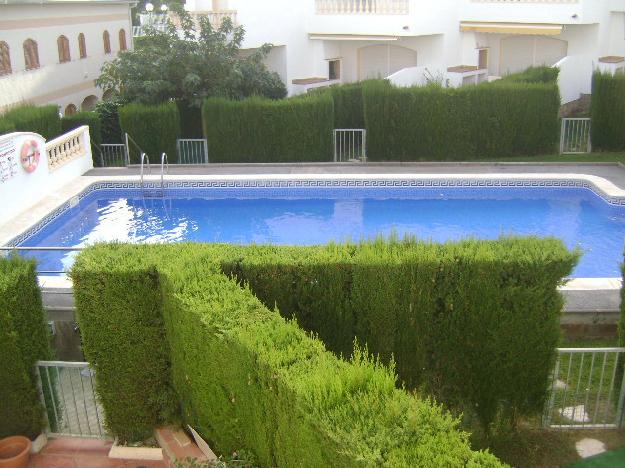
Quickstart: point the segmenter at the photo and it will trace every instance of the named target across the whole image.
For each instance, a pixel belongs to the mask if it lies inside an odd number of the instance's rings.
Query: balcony
[[[409,14],[409,0],[315,0],[316,14],[323,15],[405,15]]]

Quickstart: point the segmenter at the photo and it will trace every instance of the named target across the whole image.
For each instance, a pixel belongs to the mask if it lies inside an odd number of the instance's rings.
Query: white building
[[[38,105],[53,103],[59,104],[61,113],[72,113],[78,110],[91,110],[97,101],[103,98],[103,92],[93,84],[106,60],[110,60],[121,50],[132,47],[131,8],[136,2],[132,0],[0,0],[0,112],[21,103],[30,103]]]
[[[558,65],[561,70],[561,90],[564,103],[577,99],[581,93],[589,93],[592,70],[598,67],[614,70],[625,67],[625,0],[264,0],[187,0],[186,9],[193,13],[207,13],[217,22],[226,15],[246,29],[245,48],[255,48],[266,42],[276,45],[266,63],[283,77],[291,95],[311,88],[341,82],[351,82],[373,77],[389,77],[398,85],[422,84],[428,79],[442,80],[452,86],[478,82],[522,70],[531,65]]]

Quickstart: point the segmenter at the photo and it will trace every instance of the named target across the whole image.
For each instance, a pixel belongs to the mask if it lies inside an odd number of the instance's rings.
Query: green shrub
[[[488,83],[454,89],[431,86],[408,88],[396,88],[382,82],[370,82],[363,85],[363,96],[368,144],[368,158],[373,161],[466,160],[517,155],[530,155],[554,152],[559,134],[558,112],[560,105],[559,91],[556,84],[537,84],[515,83],[493,85]]]
[[[157,105],[147,105],[134,103],[123,106],[119,110],[119,120],[122,131],[128,133],[145,153],[147,153],[152,162],[160,161],[162,152],[166,152],[170,163],[175,163],[177,159],[176,143],[181,134],[180,117],[177,105],[173,102]],[[137,156],[131,152],[131,163],[138,163],[141,155]]]
[[[177,103],[180,115],[181,129],[181,138],[190,139],[199,139],[203,138],[202,117],[202,113],[200,108],[191,106],[187,103],[183,101],[177,101]]]
[[[622,151],[625,147],[625,75],[621,74],[612,75],[608,73],[595,72],[593,76],[592,85],[591,115],[592,119],[591,136],[593,148],[614,151]]]
[[[241,101],[234,101],[218,98],[210,98],[205,101],[202,110],[204,133],[207,138],[211,162],[305,162],[328,161],[332,159],[332,140],[334,120],[332,97],[326,94],[314,95],[275,101],[261,98],[252,98]]]
[[[503,238],[498,241],[467,241],[443,244],[432,244],[410,240],[321,247],[240,247],[217,254],[224,272],[239,277],[268,306],[276,305],[284,317],[295,317],[304,328],[314,332],[337,354],[349,355],[354,335],[387,363],[394,355],[399,377],[411,388],[421,388],[451,407],[469,414],[475,413],[486,428],[499,415],[534,415],[542,409],[559,335],[559,321],[562,299],[556,288],[562,278],[569,275],[579,254],[568,252],[561,242],[554,239],[534,239]]]
[[[37,280],[34,262],[14,257],[12,258],[0,258],[0,403],[0,438],[13,435],[24,435],[32,438],[42,431],[45,419],[37,388],[37,379],[34,366],[38,360],[50,359],[52,355],[42,302]]]
[[[102,143],[109,144],[116,144],[123,143],[123,138],[122,131],[120,127],[118,110],[126,103],[116,98],[115,100],[101,101],[97,103],[94,112],[98,114],[100,118],[101,126]]]
[[[79,256],[72,274],[77,312],[77,321],[80,326],[84,353],[95,372],[97,390],[106,415],[106,428],[123,440],[142,440],[151,435],[153,428],[165,422],[168,416],[175,412],[169,388],[169,359],[162,319],[162,307],[159,294],[159,278],[155,269],[135,258],[122,262],[112,262],[110,257]]]
[[[160,246],[100,245],[81,253],[72,276],[83,280],[75,282],[81,326],[87,326],[83,337],[85,349],[117,374],[96,374],[99,392],[105,378],[112,384],[118,379],[123,380],[116,399],[102,399],[108,417],[112,407],[145,406],[139,399],[118,398],[124,393],[127,369],[138,358],[171,349],[171,377],[181,403],[184,421],[200,431],[218,450],[226,453],[245,446],[254,452],[261,466],[327,466],[502,466],[491,454],[471,451],[466,434],[457,430],[458,422],[439,406],[396,388],[393,371],[357,347],[350,361],[344,361],[327,352],[321,342],[267,308],[246,288],[221,273],[217,259],[220,253],[228,257],[237,254],[237,248],[185,244]],[[134,305],[148,301],[151,311],[162,308],[168,345],[163,341],[142,339],[160,320],[142,322],[110,317],[111,305],[123,303],[126,316],[142,315],[144,308]],[[147,396],[167,385],[163,380],[170,374],[162,369],[160,373],[138,372],[134,380]],[[104,345],[104,334],[95,330],[107,325],[109,327],[135,344],[118,353],[116,339]],[[86,307],[91,310],[87,317],[82,310]]]
[[[558,79],[559,72],[559,68],[555,67],[541,66],[530,67],[521,72],[513,73],[505,76],[500,80],[495,81],[493,84],[509,83],[537,83],[556,84]]]
[[[15,125],[10,121],[2,117],[0,117],[0,135],[11,133],[15,131]]]
[[[79,112],[70,116],[64,116],[61,120],[62,129],[63,133],[79,127],[85,125],[89,126],[89,131],[92,144],[98,147],[102,144],[101,124],[100,117],[96,112]]]
[[[53,139],[62,133],[61,122],[57,104],[42,106],[25,105],[9,110],[2,117],[6,120],[12,122],[16,131],[31,132],[38,133],[47,140]]]
[[[334,103],[334,126],[338,129],[360,129],[365,128],[364,110],[362,92],[362,83],[348,84],[330,87]]]

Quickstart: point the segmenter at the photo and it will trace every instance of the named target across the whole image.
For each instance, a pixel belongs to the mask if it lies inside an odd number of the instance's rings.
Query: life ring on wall
[[[40,151],[38,142],[35,140],[26,140],[23,144],[20,151],[20,158],[21,164],[24,170],[28,173],[32,173],[37,169],[40,159]]]

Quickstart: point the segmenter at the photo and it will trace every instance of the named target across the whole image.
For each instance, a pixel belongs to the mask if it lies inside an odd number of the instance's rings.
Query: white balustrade
[[[316,0],[316,14],[335,15],[367,14],[374,15],[407,15],[409,12],[409,0]]]
[[[82,126],[45,143],[48,160],[49,170],[51,172],[71,161],[90,154],[90,149],[86,146],[89,141],[88,126]]]

